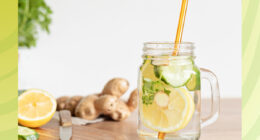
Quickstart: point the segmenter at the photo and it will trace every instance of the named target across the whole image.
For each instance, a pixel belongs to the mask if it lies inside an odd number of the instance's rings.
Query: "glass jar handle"
[[[217,78],[215,74],[209,70],[202,68],[200,68],[201,74],[201,79],[205,79],[209,81],[211,88],[211,113],[206,117],[201,119],[201,128],[205,127],[213,123],[218,119],[219,115],[220,98],[219,87]]]

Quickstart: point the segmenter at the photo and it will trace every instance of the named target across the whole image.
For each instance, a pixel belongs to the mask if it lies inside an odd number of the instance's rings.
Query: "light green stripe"
[[[6,114],[10,113],[12,111],[17,109],[17,98],[13,98],[13,99],[6,102],[7,103],[2,103],[1,102],[0,107],[1,113],[0,111],[0,116]]]
[[[249,2],[249,0],[242,0],[243,10],[246,11],[248,10]],[[246,13],[248,12],[242,12],[242,21],[244,21],[246,17]]]
[[[247,74],[247,77],[244,78],[242,82],[242,89],[243,95],[247,95],[245,96],[243,96],[242,104],[245,105],[248,101],[253,91],[254,86],[255,88],[255,83],[256,83],[259,77],[260,73],[260,67],[259,65],[260,55],[256,55],[257,53],[259,54],[260,52],[260,47],[257,47],[255,51],[255,57],[254,58],[250,67],[246,62],[244,63],[243,64],[243,72],[245,69],[245,67],[249,67],[249,70]],[[259,46],[260,44],[260,37],[256,40],[258,41],[256,45],[254,46]],[[243,105],[242,108],[244,107]],[[245,59],[244,57],[243,59]]]
[[[254,122],[253,127],[248,131],[249,132],[245,134],[247,135],[243,137],[242,136],[243,140],[254,140],[257,136],[257,140],[260,140],[259,129],[260,131],[260,117],[258,117],[258,119]]]
[[[18,67],[17,67],[14,69],[2,76],[0,76],[0,82],[13,75],[17,73],[18,71]]]
[[[0,127],[0,131],[4,131],[14,128],[15,125],[15,128],[18,124],[17,117],[17,112],[15,109],[15,111],[8,113],[4,115],[1,115],[0,118],[0,123],[2,127]]]
[[[15,127],[15,128],[4,131],[0,131],[0,136],[3,138],[10,138],[8,139],[4,139],[7,140],[17,140],[18,136],[15,134],[13,133],[17,131],[17,127]]]
[[[253,29],[253,25],[254,21],[256,18],[257,9],[259,5],[259,0],[251,0],[247,9],[248,9],[246,15],[246,17],[243,22],[242,35],[243,33],[242,44],[244,46],[246,46],[248,43],[250,36],[251,33]],[[245,48],[245,47],[243,47],[242,51],[244,56]],[[244,10],[243,12],[245,12]]]
[[[242,72],[242,94],[243,92],[242,101],[242,140],[260,140],[260,108],[259,110],[260,104],[260,54],[260,14],[259,16],[260,10],[260,0],[243,0],[243,6],[242,17],[243,21],[242,28],[242,63],[243,67]]]
[[[13,48],[13,46],[9,46],[9,50],[8,48],[7,50],[0,54],[0,63],[2,67],[1,66],[0,77],[1,77],[6,74],[10,72],[12,70],[16,68],[17,68],[17,60],[18,54],[16,46],[15,48],[16,44]]]
[[[254,90],[252,92],[250,100],[245,105],[244,103],[242,111],[243,115],[243,116],[247,116],[247,121],[242,122],[244,131],[242,132],[242,136],[245,136],[251,129],[254,125],[257,120],[260,116],[260,111],[255,112],[254,110],[259,110],[260,104],[260,100],[259,102],[260,96],[259,92],[260,90],[260,79],[258,79],[256,83],[255,85],[254,83]]]
[[[17,32],[16,33],[17,29],[5,39],[4,40],[0,40],[0,54],[7,50],[11,48],[10,46],[15,47],[16,47],[18,46],[14,44],[17,44],[17,37],[18,33]]]
[[[251,65],[256,54],[256,51],[258,39],[260,36],[260,25],[259,27],[260,23],[260,20],[256,20],[255,19],[254,25],[254,29],[250,35],[255,37],[251,37],[248,42],[247,46],[244,51],[245,51],[243,56],[242,63],[243,64],[247,64],[247,67],[244,67],[242,75],[242,79],[246,79],[247,75],[248,74],[251,67]],[[257,14],[257,18],[259,18],[260,19],[260,9],[258,9]]]
[[[17,131],[17,127],[18,123],[17,118],[17,105],[18,77],[18,73],[17,69],[18,65],[18,46],[17,48],[18,40],[18,0],[0,0],[0,140],[18,140]]]
[[[13,83],[15,82],[12,81],[17,80],[18,75],[17,71],[15,74],[13,74],[7,78],[6,78],[2,81],[0,83],[0,90],[1,88],[0,97],[1,97],[0,100],[0,104],[7,103],[5,102],[12,100],[10,99],[16,98],[18,97],[18,93],[17,95],[18,90],[17,88],[18,86],[18,82]],[[17,90],[15,90],[16,88]]]

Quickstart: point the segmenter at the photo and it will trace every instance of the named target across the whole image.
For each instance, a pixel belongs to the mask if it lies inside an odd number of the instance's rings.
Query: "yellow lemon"
[[[185,89],[183,88],[179,88],[179,89],[182,93],[186,93],[184,94],[188,96],[187,97],[190,101],[189,100],[189,104],[190,102],[188,110],[188,115],[186,115],[185,120],[182,125],[182,128],[181,129],[185,128],[187,126],[191,119],[194,113],[195,109],[195,105],[193,99],[193,98],[189,92]]]
[[[142,76],[139,77],[141,77],[148,78],[152,80],[156,80],[158,79],[154,74],[154,66],[150,63],[152,63],[151,56],[147,56],[147,57],[144,63],[141,68],[141,72]]]
[[[37,89],[28,89],[30,90],[26,90],[23,94],[18,97],[18,120],[19,124],[23,125],[23,126],[35,128],[35,127],[39,127],[45,124],[50,121],[56,110],[56,106],[57,106],[55,98],[50,94],[47,92],[43,90]]]
[[[183,128],[188,124],[192,117],[194,112],[194,104],[193,99],[189,92],[185,89],[183,88],[180,88],[176,89],[171,89],[171,93],[168,95],[165,93],[159,92],[155,95],[153,103],[148,105],[144,104],[139,104],[141,105],[140,109],[140,114],[142,123],[147,127],[159,132],[167,132],[165,133],[173,132],[177,131]]]

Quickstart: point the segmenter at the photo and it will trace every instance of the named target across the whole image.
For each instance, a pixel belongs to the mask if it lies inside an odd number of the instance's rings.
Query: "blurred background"
[[[45,0],[52,10],[54,14],[51,14],[50,35],[40,31],[36,46],[29,48],[19,48],[19,89],[36,88],[40,88],[49,91],[56,97],[67,95],[89,94],[101,92],[104,85],[109,79],[116,77],[123,77],[129,80],[130,84],[130,91],[137,87],[137,77],[138,69],[142,62],[141,56],[142,52],[143,42],[150,41],[173,41],[175,37],[181,2],[181,0],[93,0]],[[197,57],[196,62],[198,66],[210,69],[217,75],[219,81],[221,96],[225,98],[236,97],[241,97],[241,12],[241,5],[235,0],[190,0],[183,37],[183,41],[195,42],[196,48],[195,52]],[[203,81],[202,91],[204,97],[208,97],[210,88],[207,82]],[[124,98],[129,97],[127,93]]]

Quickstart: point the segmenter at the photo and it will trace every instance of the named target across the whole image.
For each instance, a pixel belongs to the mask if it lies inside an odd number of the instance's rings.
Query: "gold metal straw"
[[[179,22],[178,24],[176,36],[175,41],[174,52],[173,50],[172,56],[174,56],[178,55],[179,45],[179,44],[182,40],[182,36],[184,27],[186,14],[188,5],[188,0],[182,0],[182,4],[179,18]]]
[[[158,132],[158,139],[160,140],[164,140],[164,138],[166,134],[167,133],[162,132]]]
[[[179,43],[181,42],[182,38],[183,31],[184,27],[185,20],[187,9],[188,4],[188,0],[182,0],[182,4],[179,18],[179,22],[178,24],[176,36],[174,50],[172,54],[172,56],[176,56],[178,55],[179,47]],[[162,132],[158,132],[158,139],[160,140],[164,140],[166,133]]]

